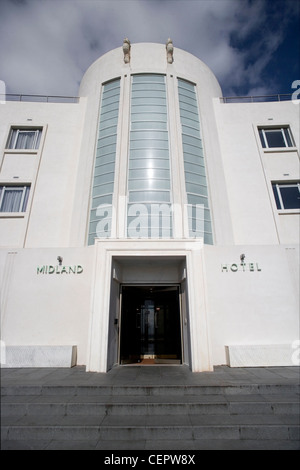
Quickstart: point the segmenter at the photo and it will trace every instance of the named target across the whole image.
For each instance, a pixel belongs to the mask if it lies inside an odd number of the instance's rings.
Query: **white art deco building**
[[[299,100],[226,103],[216,78],[203,61],[171,44],[132,43],[125,39],[123,46],[109,52],[92,64],[83,77],[77,100],[60,99],[8,101],[0,106],[0,258],[2,366],[7,367],[85,365],[87,371],[105,372],[116,365],[153,363],[186,364],[195,372],[213,370],[214,365],[245,366],[297,365],[299,326]]]

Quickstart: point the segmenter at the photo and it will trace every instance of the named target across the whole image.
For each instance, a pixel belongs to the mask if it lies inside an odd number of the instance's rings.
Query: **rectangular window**
[[[7,148],[12,149],[38,149],[39,147],[42,130],[41,128],[31,129],[33,128],[12,128],[9,137],[8,141]]]
[[[296,183],[284,184],[272,183],[273,190],[276,203],[277,209],[281,210],[294,209],[300,209],[300,183]]]
[[[259,128],[259,134],[261,142],[263,148],[277,148],[294,147],[294,145],[292,137],[291,132],[288,126],[278,128]]]
[[[29,185],[20,186],[8,185],[0,186],[0,212],[25,212],[26,210],[29,195],[30,187]]]

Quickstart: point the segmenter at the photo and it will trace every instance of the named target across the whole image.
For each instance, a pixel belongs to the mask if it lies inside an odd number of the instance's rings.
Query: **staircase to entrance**
[[[29,449],[54,450],[58,449],[125,450],[152,450],[251,449],[266,449],[299,450],[299,367],[232,369],[226,366],[216,367],[214,372],[194,374],[185,366],[120,366],[105,374],[86,372],[84,366],[67,369],[2,369],[1,392],[1,437],[2,449]]]

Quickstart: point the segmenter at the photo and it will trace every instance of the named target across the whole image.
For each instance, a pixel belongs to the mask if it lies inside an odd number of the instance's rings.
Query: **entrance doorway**
[[[154,364],[169,363],[180,364],[182,360],[181,333],[180,308],[179,295],[179,286],[171,285],[173,286],[132,286],[122,285],[121,290],[122,299],[121,306],[120,358],[120,364],[131,364],[135,363],[148,364]]]

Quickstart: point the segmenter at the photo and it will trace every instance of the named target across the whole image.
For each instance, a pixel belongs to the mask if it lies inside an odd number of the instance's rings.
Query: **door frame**
[[[123,282],[125,283],[120,283],[119,304],[119,321],[118,344],[118,364],[123,366],[127,365],[121,363],[121,345],[122,323],[123,319],[122,318],[122,312],[123,300],[122,287],[141,287],[145,286],[154,287],[177,287],[178,291],[179,316],[180,328],[179,330],[180,334],[180,345],[181,355],[180,362],[180,366],[184,364],[184,352],[183,337],[184,339],[183,330],[182,306],[181,283],[129,283]]]
[[[95,239],[95,244],[90,248],[93,253],[93,270],[91,288],[91,299],[87,337],[86,371],[97,372],[107,372],[114,364],[108,364],[110,317],[117,312],[111,312],[110,306],[111,302],[111,281],[121,282],[127,280],[123,275],[123,267],[114,269],[114,262],[124,260],[126,267],[127,259],[133,262],[142,258],[156,261],[169,259],[172,263],[178,261],[176,278],[173,282],[180,282],[186,279],[186,299],[187,317],[184,321],[185,339],[187,334],[185,357],[188,353],[188,365],[192,372],[213,371],[213,367],[211,347],[211,341],[209,329],[205,273],[203,239],[193,239],[145,240],[141,239]]]

